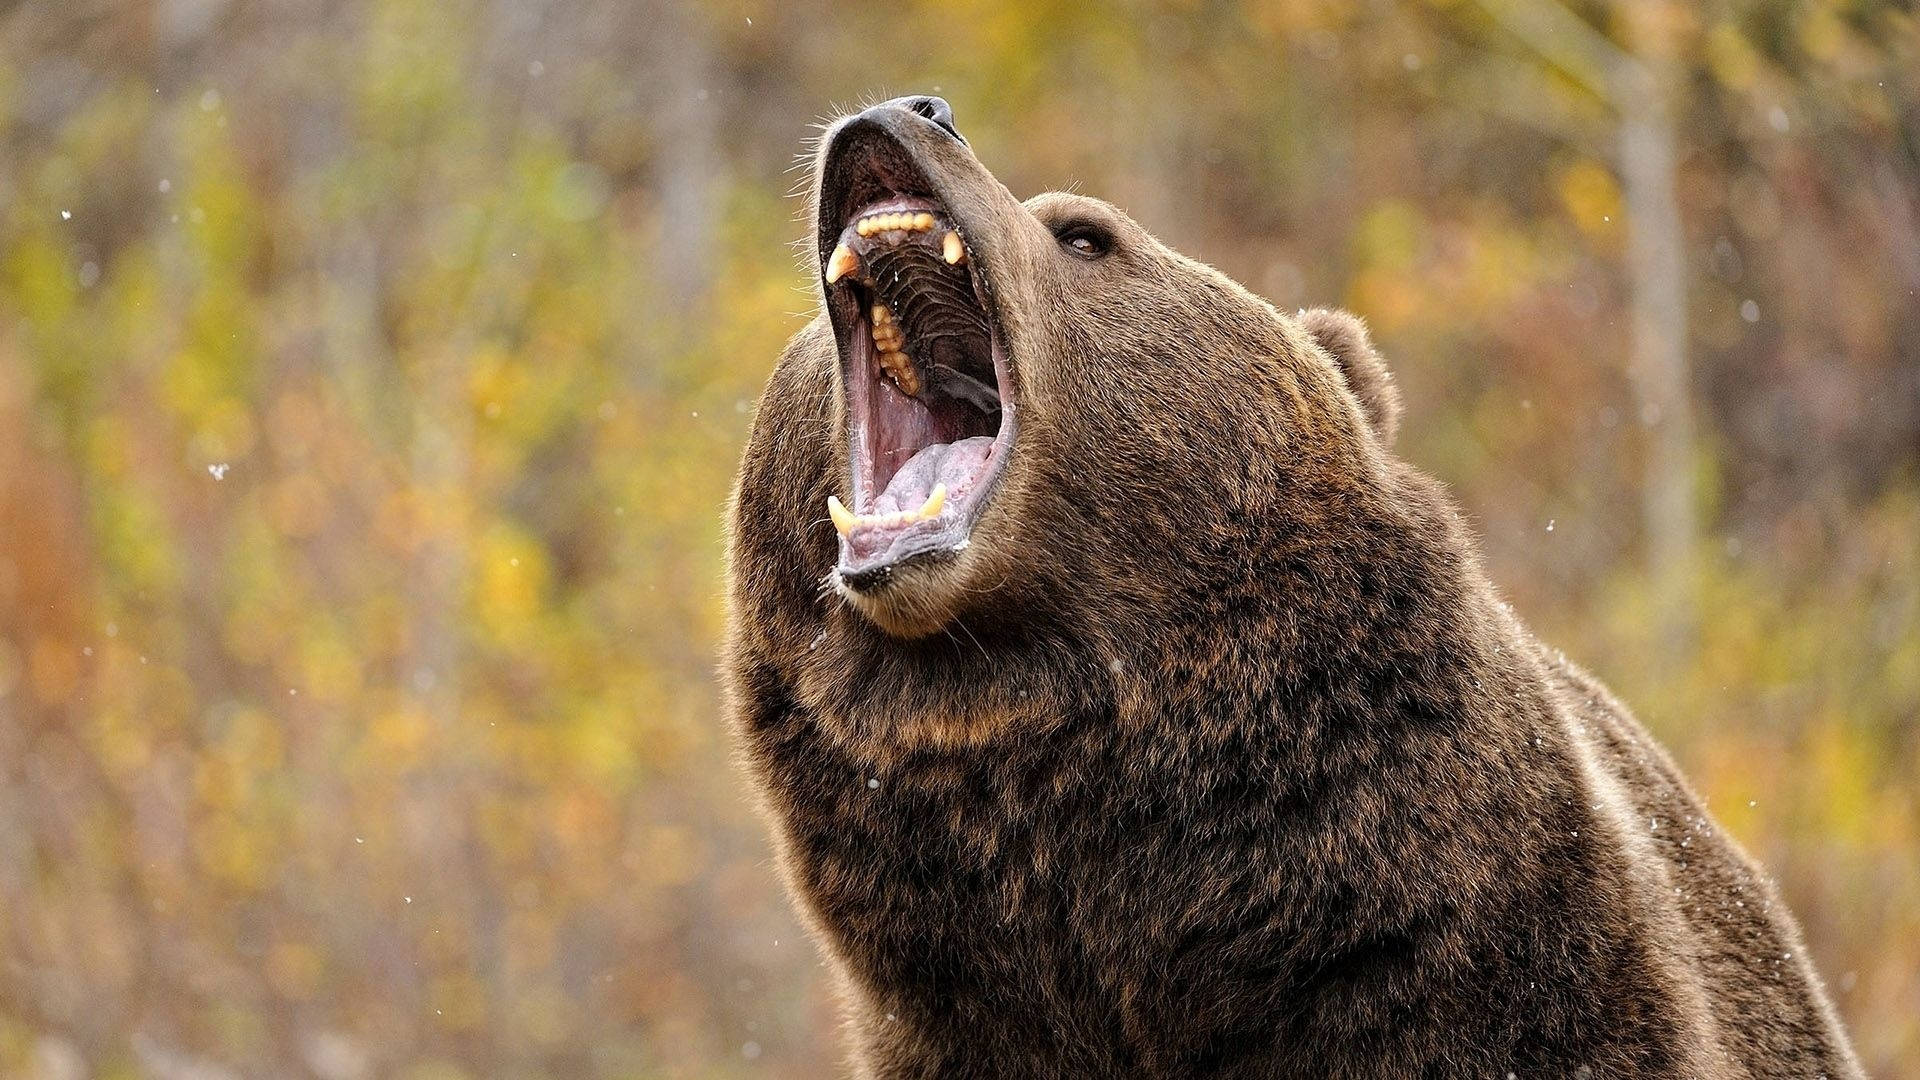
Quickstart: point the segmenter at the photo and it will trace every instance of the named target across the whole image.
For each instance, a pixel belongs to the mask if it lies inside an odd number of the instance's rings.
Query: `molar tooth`
[[[871,309],[871,335],[880,353],[899,353],[905,344],[903,331],[894,321],[891,311],[884,303],[875,303]]]
[[[835,247],[829,259],[825,272],[825,282],[830,285],[858,268],[859,262],[857,257],[843,241]]]
[[[943,239],[943,260],[950,265],[957,265],[964,259],[966,254],[963,242],[957,232],[949,231]]]
[[[827,503],[829,514],[838,532],[844,536],[848,535],[861,520],[844,506],[836,496],[830,494],[827,498]]]
[[[893,380],[900,390],[910,396],[919,393],[921,386],[918,374],[911,360],[902,352],[896,349],[879,352],[878,363]]]

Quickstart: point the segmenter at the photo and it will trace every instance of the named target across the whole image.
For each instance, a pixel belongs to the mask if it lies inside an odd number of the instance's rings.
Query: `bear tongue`
[[[867,512],[873,516],[920,509],[927,501],[937,484],[944,484],[947,490],[946,505],[950,507],[972,487],[983,471],[991,452],[993,438],[985,436],[975,436],[952,443],[935,443],[921,449],[898,470]]]

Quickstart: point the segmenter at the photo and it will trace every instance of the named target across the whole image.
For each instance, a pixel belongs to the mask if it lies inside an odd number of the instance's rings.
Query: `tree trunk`
[[[713,99],[714,62],[710,30],[700,12],[668,5],[673,32],[655,38],[663,71],[660,153],[657,181],[660,194],[659,240],[654,262],[671,327],[704,300],[713,276],[713,253],[720,194],[724,187],[718,140],[720,120]]]
[[[1697,613],[1690,563],[1697,526],[1693,451],[1695,438],[1687,347],[1686,259],[1676,185],[1677,166],[1673,123],[1665,81],[1643,69],[1618,81],[1620,118],[1618,153],[1627,219],[1633,354],[1630,375],[1642,428],[1647,433],[1642,502],[1650,587],[1660,606],[1660,656],[1678,658],[1690,647]]]

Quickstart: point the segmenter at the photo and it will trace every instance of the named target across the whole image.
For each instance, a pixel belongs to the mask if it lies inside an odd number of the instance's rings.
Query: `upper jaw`
[[[819,269],[840,358],[848,485],[827,507],[841,538],[834,584],[853,598],[878,592],[902,581],[895,571],[910,561],[932,565],[965,552],[1013,448],[1017,420],[1007,353],[978,242],[984,231],[970,226],[971,205],[950,181],[959,167],[986,175],[975,159],[926,121],[900,110],[874,110],[834,131],[823,151],[818,176]]]

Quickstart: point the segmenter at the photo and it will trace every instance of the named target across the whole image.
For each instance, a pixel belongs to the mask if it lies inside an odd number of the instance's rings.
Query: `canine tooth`
[[[957,265],[964,259],[966,254],[963,242],[957,232],[949,231],[943,239],[943,260],[950,265]]]
[[[931,213],[922,212],[914,215],[912,226],[916,231],[929,231],[936,221]]]
[[[946,496],[946,486],[942,483],[936,483],[926,501],[914,514],[915,520],[928,520],[938,515],[943,507]]]
[[[857,257],[843,241],[835,248],[830,257],[825,272],[825,282],[830,285],[858,268],[859,262]]]
[[[859,518],[844,506],[836,496],[830,494],[827,498],[827,503],[829,514],[838,532],[843,536],[848,535],[859,522]]]

